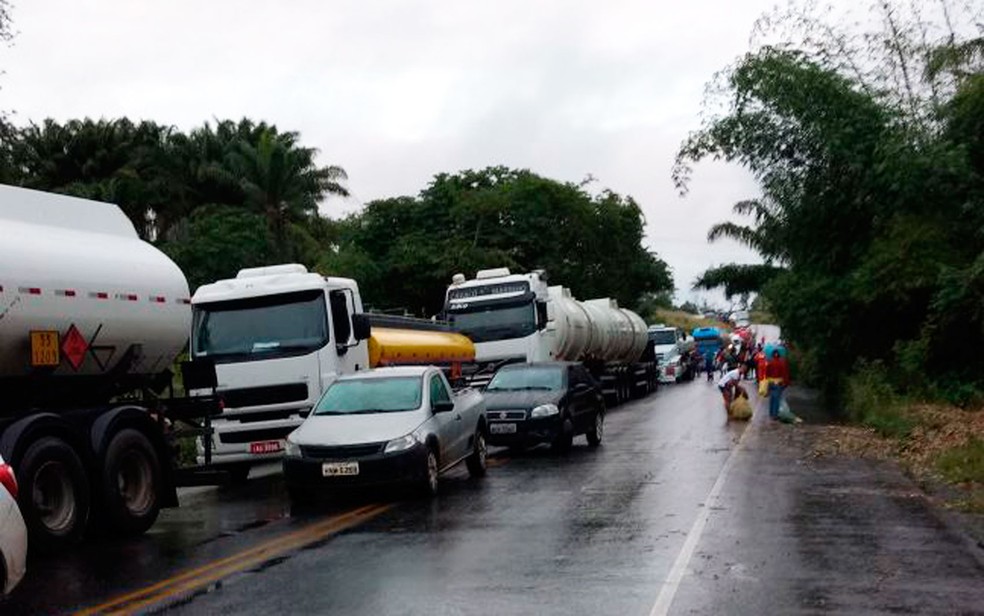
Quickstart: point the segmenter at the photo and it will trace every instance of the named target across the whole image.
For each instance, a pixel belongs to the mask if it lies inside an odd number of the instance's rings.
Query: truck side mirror
[[[371,334],[371,327],[369,317],[368,315],[361,313],[352,314],[352,321],[353,335],[356,340],[367,340]]]
[[[538,329],[544,329],[547,325],[549,318],[549,314],[546,301],[537,301],[535,304],[536,308]]]

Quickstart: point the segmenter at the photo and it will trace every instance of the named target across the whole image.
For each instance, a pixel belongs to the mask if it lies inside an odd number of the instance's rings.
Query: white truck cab
[[[367,341],[357,339],[353,316],[364,311],[358,287],[353,279],[329,277],[309,272],[303,265],[289,264],[240,270],[236,277],[201,286],[192,297],[193,319],[190,352],[193,360],[211,359],[216,364],[217,390],[226,404],[222,416],[214,420],[212,464],[228,469],[235,478],[244,479],[251,464],[267,459],[280,459],[286,436],[301,424],[328,385],[341,375],[369,368]],[[199,458],[204,450],[199,442]]]

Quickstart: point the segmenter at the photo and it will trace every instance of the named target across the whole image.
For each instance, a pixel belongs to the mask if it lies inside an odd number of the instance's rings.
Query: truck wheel
[[[135,429],[124,429],[115,434],[106,450],[102,478],[102,489],[106,509],[105,513],[109,529],[116,534],[135,535],[143,533],[153,525],[159,515],[160,464],[157,452],[145,435]]]
[[[430,497],[437,495],[439,483],[439,470],[437,457],[432,447],[428,447],[421,471],[420,486],[420,491],[423,496]]]
[[[593,447],[597,447],[601,443],[604,429],[604,413],[599,411],[595,414],[593,426],[590,428],[586,434],[588,444]]]
[[[90,502],[89,486],[83,466],[76,452],[64,440],[54,437],[43,437],[29,447],[18,464],[18,473],[21,483],[18,500],[30,533],[31,544],[45,551],[55,550],[78,541],[84,533],[88,522]]]
[[[554,452],[563,454],[569,452],[572,446],[574,431],[573,423],[569,417],[565,417],[562,424],[561,430],[554,440],[551,446]]]
[[[480,477],[486,475],[487,465],[487,448],[483,430],[480,427],[476,432],[473,438],[473,452],[466,460],[466,465],[471,476],[474,477]]]

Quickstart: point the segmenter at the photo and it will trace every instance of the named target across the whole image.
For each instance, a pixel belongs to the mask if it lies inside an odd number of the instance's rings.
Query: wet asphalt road
[[[930,613],[984,613],[984,567],[980,552],[940,520],[917,490],[891,465],[809,458],[796,427],[771,424],[758,414],[751,424],[727,423],[714,385],[699,381],[661,389],[657,394],[609,411],[603,446],[591,450],[580,437],[568,457],[538,449],[519,455],[498,454],[484,479],[470,479],[462,467],[443,477],[440,496],[430,501],[363,495],[292,516],[278,474],[252,478],[245,487],[184,491],[181,508],[165,512],[150,533],[134,541],[90,543],[69,554],[33,560],[27,579],[0,613],[64,613],[157,584],[161,589],[117,605],[138,612],[177,614],[645,614]]]

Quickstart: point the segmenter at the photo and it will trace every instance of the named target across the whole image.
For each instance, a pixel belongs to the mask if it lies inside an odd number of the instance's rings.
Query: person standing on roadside
[[[769,380],[768,390],[769,404],[769,415],[771,419],[778,419],[779,409],[781,405],[782,396],[786,387],[790,384],[790,378],[788,364],[787,360],[781,355],[778,349],[773,351],[766,368],[766,376]]]
[[[730,409],[731,403],[736,395],[742,390],[741,386],[741,382],[747,371],[747,365],[741,364],[736,368],[729,371],[718,381],[718,387],[722,395],[726,412]]]

